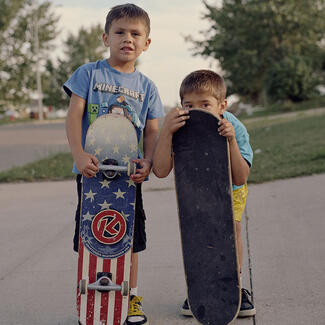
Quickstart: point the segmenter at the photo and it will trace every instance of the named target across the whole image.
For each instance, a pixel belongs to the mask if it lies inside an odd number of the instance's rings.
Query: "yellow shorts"
[[[247,185],[246,183],[244,186],[238,189],[234,190],[233,191],[233,203],[234,217],[235,221],[241,222],[242,216],[243,213],[246,205],[246,200],[248,192]]]

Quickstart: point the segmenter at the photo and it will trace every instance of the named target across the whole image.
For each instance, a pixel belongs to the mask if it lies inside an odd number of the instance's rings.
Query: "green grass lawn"
[[[325,172],[325,115],[311,117],[299,118],[290,121],[274,123],[269,125],[255,126],[252,128],[248,127],[251,142],[254,152],[254,160],[249,179],[250,183],[259,183],[273,180],[316,174]]]
[[[250,139],[254,154],[253,166],[249,178],[249,183],[259,183],[279,179],[289,178],[320,173],[325,173],[325,115],[306,117],[302,115],[294,118],[282,120],[262,120],[252,123],[247,123],[247,127],[250,134]],[[72,166],[72,157],[70,153],[60,153],[49,158],[28,164],[22,167],[16,167],[0,173],[0,182],[40,181],[45,180],[61,180],[75,178],[71,172]]]

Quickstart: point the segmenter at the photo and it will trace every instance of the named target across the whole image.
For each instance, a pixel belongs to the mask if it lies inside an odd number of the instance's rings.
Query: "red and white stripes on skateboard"
[[[121,291],[100,292],[96,290],[87,290],[87,294],[80,294],[79,288],[77,288],[77,307],[79,320],[82,325],[123,325],[128,313],[129,296],[122,296]],[[88,284],[96,282],[96,277],[98,272],[108,272],[112,273],[112,281],[120,286],[123,281],[129,282],[130,276],[131,254],[131,250],[121,257],[113,259],[104,259],[97,257],[89,252],[83,245],[80,238],[79,249],[77,286],[79,284],[81,279],[86,279]]]

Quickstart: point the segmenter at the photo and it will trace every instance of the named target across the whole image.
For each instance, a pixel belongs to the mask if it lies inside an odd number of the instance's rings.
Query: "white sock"
[[[134,287],[136,288],[132,288],[131,287],[130,292],[131,297],[132,295],[137,296],[137,293],[138,287]]]

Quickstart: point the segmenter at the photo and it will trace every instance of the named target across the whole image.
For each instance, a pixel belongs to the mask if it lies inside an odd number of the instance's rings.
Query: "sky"
[[[201,18],[206,11],[202,0],[176,0],[172,1],[152,0],[127,0],[123,1],[119,0],[52,0],[54,10],[60,18],[59,25],[61,32],[60,41],[64,40],[69,32],[76,34],[80,27],[85,27],[94,25],[99,23],[104,26],[106,15],[110,8],[116,5],[128,2],[136,4],[146,10],[151,20],[151,32],[150,36],[152,41],[149,49],[140,56],[139,61],[138,69],[147,76],[154,81],[158,88],[163,104],[167,106],[174,106],[180,103],[178,93],[180,84],[185,76],[192,71],[200,69],[212,69],[218,72],[216,60],[193,55],[192,44],[184,41],[184,36],[193,35],[197,40],[202,38],[200,32],[208,29],[209,25],[207,21]],[[215,4],[216,0],[211,0],[208,4]]]

